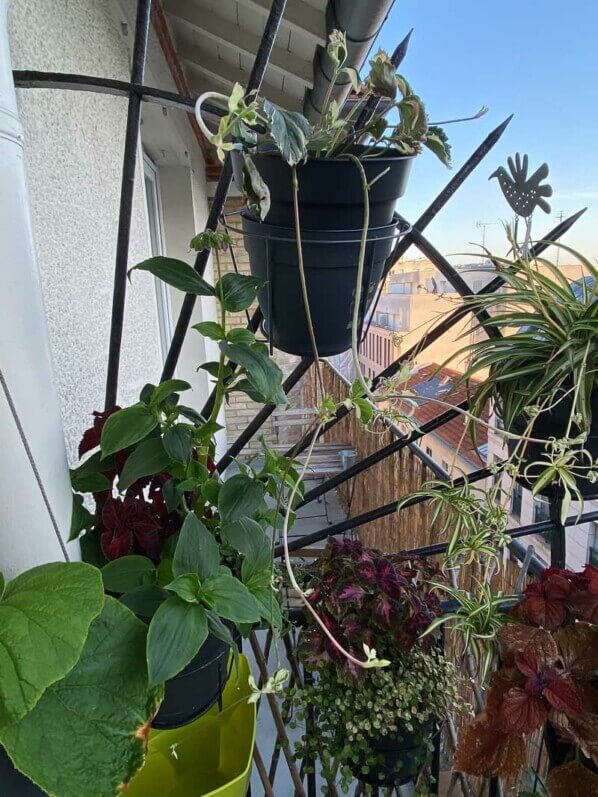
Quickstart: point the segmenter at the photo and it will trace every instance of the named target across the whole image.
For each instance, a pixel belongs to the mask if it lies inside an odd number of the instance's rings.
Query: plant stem
[[[209,418],[209,422],[216,422],[225,396],[224,375],[225,355],[222,351],[219,358],[215,397],[213,407]],[[220,291],[219,302],[220,300],[220,321],[222,329],[226,331],[226,311],[224,303],[221,267],[218,248],[214,249],[217,268],[218,280]]]
[[[298,196],[298,181],[296,167],[294,164],[291,168],[292,173],[294,218],[296,234],[296,238],[299,272],[303,300],[310,340],[317,376],[322,398],[324,397],[325,393],[314,328],[309,306],[309,300],[306,281],[301,237],[300,228],[300,220]]]

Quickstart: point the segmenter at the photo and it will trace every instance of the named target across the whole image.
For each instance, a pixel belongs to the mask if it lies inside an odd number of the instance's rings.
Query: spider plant
[[[457,604],[457,608],[436,618],[425,631],[423,636],[431,633],[442,625],[449,623],[451,629],[461,635],[465,651],[471,651],[481,683],[485,683],[492,666],[496,652],[496,635],[501,626],[513,620],[504,610],[518,600],[516,596],[507,596],[500,593],[494,595],[490,582],[478,583],[477,595],[455,587],[435,582],[432,587],[446,593],[449,598]]]
[[[505,533],[507,526],[507,516],[504,508],[495,502],[493,493],[477,489],[470,484],[466,476],[461,480],[453,484],[438,480],[432,480],[424,484],[422,489],[404,496],[398,503],[398,509],[411,503],[413,499],[424,498],[428,500],[431,507],[431,524],[439,523],[440,534],[449,537],[444,566],[450,567],[484,561],[487,565],[492,561],[498,569],[500,562],[500,551],[509,541]]]
[[[548,259],[521,257],[514,262],[501,258],[493,258],[506,285],[505,292],[478,294],[464,299],[470,311],[487,311],[474,329],[486,331],[493,327],[502,333],[501,337],[489,337],[462,347],[455,357],[469,356],[469,366],[455,387],[464,383],[471,389],[470,410],[473,417],[479,417],[489,401],[499,414],[508,433],[515,432],[521,436],[515,454],[523,459],[527,445],[539,436],[550,441],[541,452],[541,461],[536,463],[534,492],[539,492],[551,483],[559,483],[567,505],[572,495],[581,500],[579,479],[596,480],[593,457],[586,444],[592,430],[592,404],[598,384],[598,270],[588,259],[574,249],[557,244],[579,262],[581,278],[570,283],[556,265]],[[472,387],[475,378],[487,370],[489,377]],[[544,421],[549,423],[550,434],[539,434]],[[564,423],[557,422],[558,415],[564,415]],[[471,433],[475,434],[474,423],[470,422]]]

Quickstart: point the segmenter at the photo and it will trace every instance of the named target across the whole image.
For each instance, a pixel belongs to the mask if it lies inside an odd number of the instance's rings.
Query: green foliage
[[[24,572],[6,585],[0,603],[0,730],[16,723],[32,710],[47,688],[65,676],[77,663],[92,621],[101,611],[103,603],[102,579],[98,570],[84,563],[53,563],[39,566]]]
[[[143,764],[150,721],[163,695],[162,687],[149,689],[145,657],[146,627],[114,599],[106,598],[101,612],[92,622],[76,663],[62,679],[54,682],[46,689],[32,710],[18,722],[0,731],[0,741],[17,767],[45,791],[56,797],[114,797]],[[61,624],[61,635],[67,635],[80,621],[80,603]],[[38,669],[44,664],[48,650],[44,647],[37,650],[32,661]],[[69,568],[90,568],[84,565],[60,565]],[[46,599],[52,590],[42,593],[41,601]]]
[[[505,429],[523,436],[512,462],[519,466],[525,459],[526,438],[534,437],[534,421],[560,405],[568,408],[569,421],[566,430],[555,429],[556,435],[548,441],[535,473],[541,489],[551,483],[560,484],[568,501],[572,496],[579,499],[578,480],[596,477],[593,460],[583,447],[592,423],[592,396],[598,385],[598,270],[589,260],[571,248],[559,246],[576,258],[587,277],[574,283],[569,282],[554,263],[540,257],[531,261],[522,256],[514,262],[501,258],[493,258],[499,265],[499,273],[508,288],[505,292],[477,294],[464,300],[469,310],[488,313],[488,319],[481,318],[476,329],[483,330],[493,327],[504,333],[501,338],[489,337],[463,347],[454,357],[467,357],[470,363],[461,380],[455,384],[455,389],[465,384],[470,392],[470,411],[479,418],[487,405],[493,406],[501,417]],[[480,384],[475,378],[480,372],[490,373]]]
[[[141,441],[149,435],[159,424],[159,417],[145,404],[141,402],[114,413],[108,418],[103,427],[101,435],[100,444],[103,459],[109,455],[127,448]]]
[[[287,402],[281,387],[282,379],[282,373],[279,367],[269,356],[267,347],[260,343],[249,344],[245,343],[234,343],[222,342],[219,344],[221,352],[233,362],[241,366],[247,379],[262,403],[283,404]]]
[[[237,474],[226,480],[220,488],[218,496],[218,510],[223,522],[239,520],[244,517],[251,517],[256,511],[262,507],[264,500],[264,485],[259,481],[242,474]]]
[[[311,126],[301,113],[283,110],[272,104],[268,100],[264,100],[262,106],[269,123],[269,131],[284,160],[291,166],[298,164],[307,157],[307,142],[312,132]]]
[[[347,792],[356,771],[370,776],[384,761],[372,749],[376,741],[409,734],[420,752],[410,751],[413,775],[417,775],[429,765],[433,748],[430,725],[442,720],[448,712],[464,708],[458,694],[459,680],[453,665],[434,649],[427,653],[417,645],[394,661],[390,667],[370,670],[358,682],[348,678],[333,664],[321,665],[315,674],[314,681],[295,692],[298,720],[303,722],[309,710],[315,712],[316,732],[306,730],[296,749],[296,757],[319,758],[325,779],[335,780],[338,768],[342,791]]]
[[[180,576],[191,573],[197,574],[202,581],[215,575],[218,571],[220,560],[220,552],[218,544],[213,536],[194,513],[189,513],[186,517],[181,529],[173,560],[173,576]]]
[[[122,470],[118,483],[118,490],[122,492],[141,478],[163,472],[170,463],[170,456],[165,449],[162,438],[158,436],[142,441],[128,457]]]
[[[185,262],[177,259],[158,256],[141,262],[129,270],[129,279],[132,272],[136,270],[146,271],[152,274],[167,284],[186,293],[202,296],[214,296],[214,288],[196,272],[194,268]]]
[[[104,587],[107,591],[119,594],[124,593],[148,583],[155,572],[155,564],[146,557],[138,555],[130,555],[108,562],[101,571]]]
[[[216,283],[215,290],[222,307],[226,310],[232,312],[239,312],[250,307],[257,295],[258,290],[265,284],[265,281],[251,276],[233,273],[227,273]]]
[[[517,598],[513,596],[494,595],[490,583],[478,584],[477,594],[442,584],[435,584],[436,589],[447,594],[457,605],[457,609],[445,613],[431,623],[425,634],[433,633],[440,626],[446,624],[462,637],[465,650],[472,653],[481,682],[485,682],[491,670],[497,651],[497,636],[498,630],[513,619],[506,612],[506,608],[513,605]]]
[[[151,621],[147,638],[147,655],[150,683],[157,684],[175,676],[191,661],[198,652],[208,635],[208,627],[206,611],[203,606],[188,602],[176,595],[161,603]]]

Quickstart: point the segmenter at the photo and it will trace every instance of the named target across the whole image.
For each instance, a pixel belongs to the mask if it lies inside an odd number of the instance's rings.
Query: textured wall
[[[126,112],[126,100],[92,93],[44,90],[23,90],[18,92],[19,109],[25,132],[26,167],[30,191],[32,217],[58,390],[60,395],[67,445],[71,459],[88,414],[103,405],[110,312]],[[106,2],[54,0],[13,0],[10,14],[13,67],[72,72],[126,79],[129,71],[128,56]],[[155,379],[161,367],[153,285],[148,279],[128,293],[122,354],[120,403],[131,401],[146,381]],[[148,255],[147,230],[141,185],[137,178],[134,202],[130,257],[132,264]]]

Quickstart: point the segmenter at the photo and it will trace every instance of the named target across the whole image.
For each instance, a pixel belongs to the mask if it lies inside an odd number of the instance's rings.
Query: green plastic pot
[[[256,729],[256,715],[255,704],[247,704],[247,698],[251,691],[248,684],[250,669],[246,657],[241,655],[237,667],[233,665],[231,674],[222,695],[223,711],[215,704],[207,713],[185,726],[167,730],[151,729],[149,739],[148,755],[144,766],[131,782],[126,792],[128,797],[246,797],[250,776]]]

